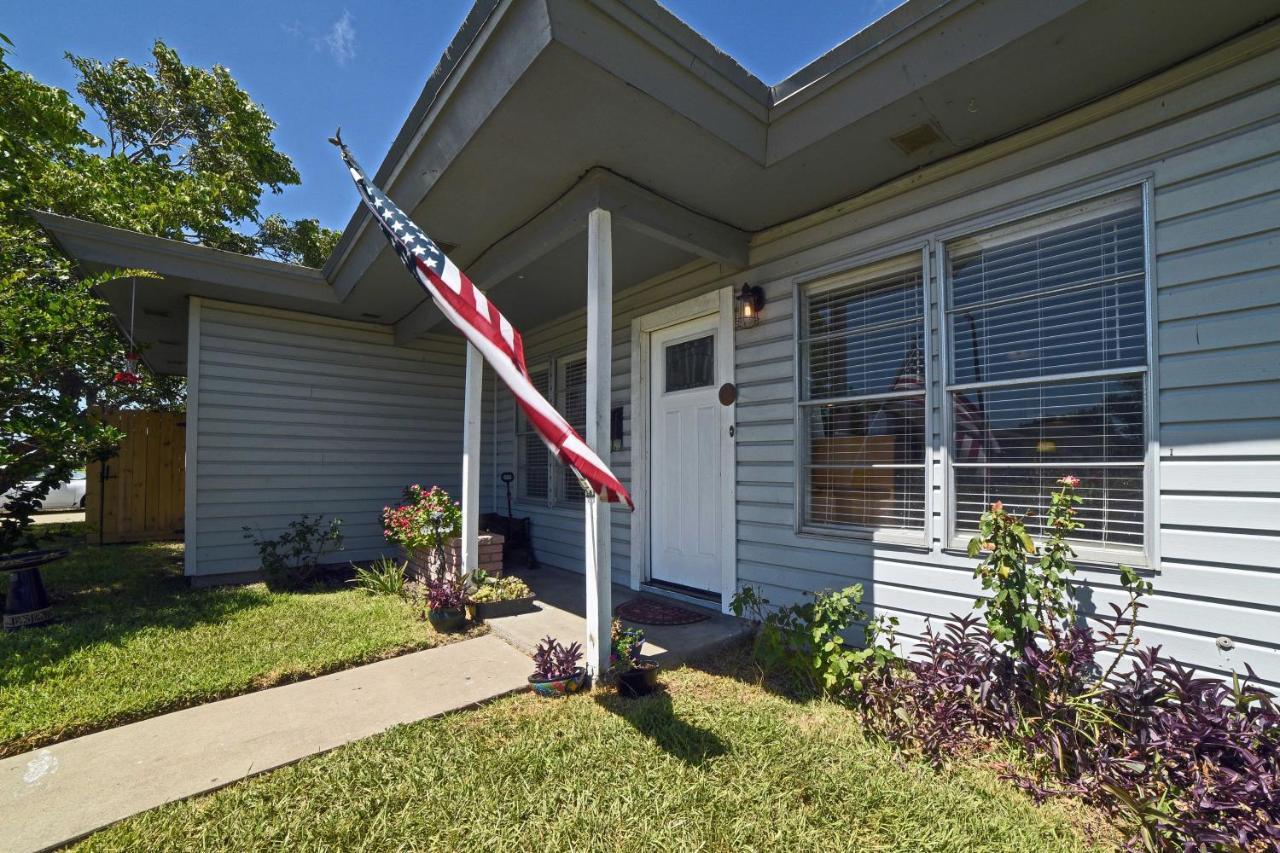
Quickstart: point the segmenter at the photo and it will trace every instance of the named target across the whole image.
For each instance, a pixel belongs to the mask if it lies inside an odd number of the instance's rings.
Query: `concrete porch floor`
[[[516,573],[535,591],[534,612],[489,619],[486,623],[492,632],[522,651],[531,654],[539,641],[549,635],[563,643],[583,642],[585,635],[585,577],[581,574],[559,569],[545,567]],[[722,614],[708,606],[704,609],[681,601],[670,601],[674,605],[708,613],[710,618],[696,623],[674,626],[640,625],[646,636],[644,654],[658,659],[666,668],[736,642],[750,633],[750,626],[746,621]],[[637,597],[657,597],[614,584],[612,588],[612,606]]]

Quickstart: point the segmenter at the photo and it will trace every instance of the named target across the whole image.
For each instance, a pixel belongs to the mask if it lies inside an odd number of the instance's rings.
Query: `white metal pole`
[[[588,222],[586,435],[586,442],[605,462],[609,459],[612,341],[612,254],[610,213],[602,208],[590,211]],[[589,495],[585,501],[586,610],[586,660],[593,677],[604,673],[608,669],[611,616],[611,537],[609,505]]]
[[[466,349],[462,478],[462,552],[463,572],[472,573],[478,566],[479,542],[479,510],[482,412],[483,357],[475,347],[468,342]]]

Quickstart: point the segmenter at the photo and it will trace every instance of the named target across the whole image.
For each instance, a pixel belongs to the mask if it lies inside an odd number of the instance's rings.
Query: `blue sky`
[[[471,6],[471,0],[368,0],[362,3],[321,0],[293,3],[234,0],[195,3],[184,0],[43,0],[13,4],[0,27],[16,44],[10,63],[50,84],[72,89],[76,78],[62,55],[67,51],[106,60],[122,56],[137,62],[147,60],[152,40],[162,37],[189,65],[225,64],[247,91],[277,121],[276,143],[293,159],[304,183],[264,199],[263,213],[279,212],[290,218],[317,217],[328,227],[343,228],[356,204],[354,191],[326,139],[337,125],[367,169],[376,169],[441,53]],[[669,9],[767,83],[775,83],[878,18],[897,3],[892,0],[664,0]]]

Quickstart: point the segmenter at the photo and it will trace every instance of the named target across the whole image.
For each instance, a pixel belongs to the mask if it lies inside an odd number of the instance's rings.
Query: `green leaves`
[[[755,643],[756,660],[766,672],[781,671],[799,688],[838,698],[846,698],[861,691],[867,675],[901,664],[901,660],[894,650],[894,637],[898,622],[896,617],[871,618],[861,609],[862,585],[854,584],[839,590],[812,594],[812,602],[770,609],[770,603],[752,587],[745,587],[733,596],[730,607],[736,615],[756,618],[762,624]],[[857,622],[863,624],[863,647],[850,647],[845,636]]]
[[[1072,486],[1060,481],[1060,488],[1051,494],[1047,525],[1051,535],[1041,550],[1037,548],[1024,523],[1029,515],[1015,516],[1006,512],[999,501],[980,517],[979,536],[970,541],[968,551],[970,558],[982,557],[973,574],[991,596],[978,599],[975,608],[983,612],[992,635],[1014,654],[1020,656],[1035,635],[1050,621],[1070,622],[1075,618],[1074,593],[1068,579],[1075,571],[1070,559],[1075,553],[1065,541],[1067,534],[1081,526],[1075,519],[1075,507],[1082,502]]]
[[[124,389],[111,382],[126,349],[112,317],[93,290],[98,281],[80,281],[68,261],[29,216],[30,210],[45,210],[154,235],[245,253],[270,252],[285,261],[321,265],[338,237],[314,220],[262,219],[258,209],[264,189],[274,193],[301,180],[291,161],[271,141],[274,124],[222,66],[205,69],[184,65],[175,51],[157,40],[148,65],[67,56],[80,75],[77,90],[107,128],[105,141],[83,128],[85,113],[65,90],[44,84],[5,63],[5,47],[0,49],[0,461],[0,487],[37,478],[38,485],[17,495],[0,525],[0,553],[17,546],[39,500],[87,456],[107,454],[110,443],[119,440],[90,414],[95,407],[145,406],[165,408],[182,404],[182,378],[154,376],[144,369],[142,385]],[[141,274],[124,270],[113,277]]]

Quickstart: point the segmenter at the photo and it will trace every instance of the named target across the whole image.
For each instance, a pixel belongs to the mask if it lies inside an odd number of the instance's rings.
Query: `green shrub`
[[[735,594],[730,607],[738,617],[746,616],[760,623],[754,649],[757,660],[766,673],[779,673],[803,690],[839,698],[860,692],[868,675],[899,664],[900,660],[894,649],[893,637],[898,623],[897,617],[870,618],[860,607],[863,591],[860,583],[835,591],[813,593],[811,602],[785,607],[770,608],[770,602],[753,587],[744,587]],[[845,637],[858,622],[863,625],[863,644],[861,648],[847,644]]]
[[[340,518],[332,518],[325,527],[323,515],[312,516],[304,514],[288,524],[286,531],[276,538],[267,538],[247,526],[243,527],[244,538],[251,540],[258,551],[262,573],[269,587],[280,589],[291,589],[308,585],[317,579],[321,558],[330,545],[336,551],[342,550],[343,540]]]

